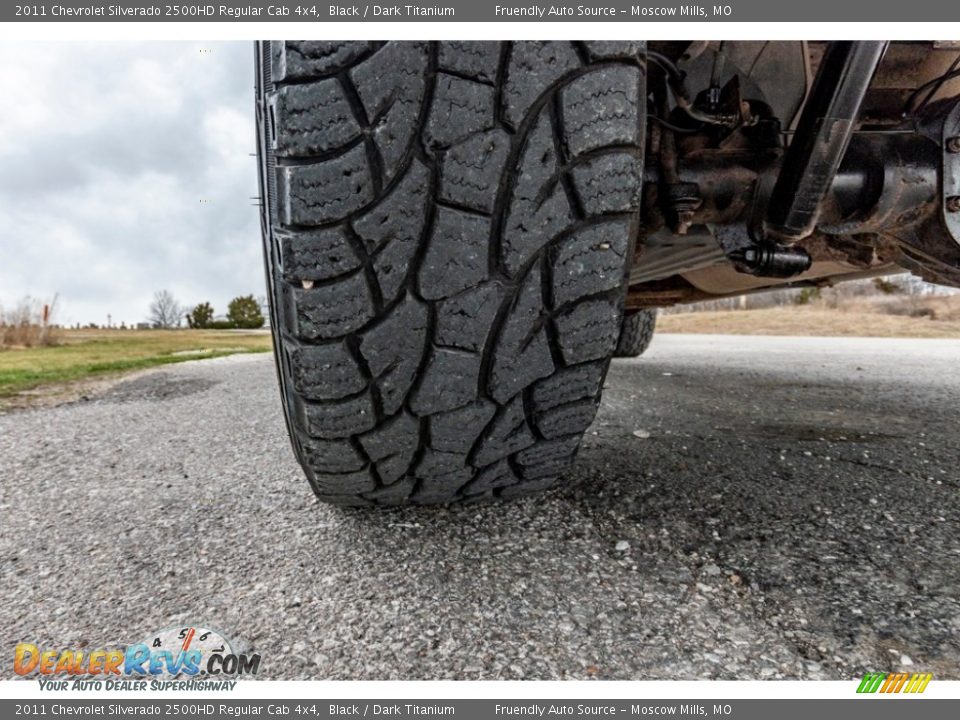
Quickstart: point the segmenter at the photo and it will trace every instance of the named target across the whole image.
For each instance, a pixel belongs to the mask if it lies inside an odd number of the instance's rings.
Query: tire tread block
[[[525,279],[515,303],[506,319],[495,349],[489,383],[490,396],[498,402],[502,403],[536,380],[553,373],[554,367],[549,347],[545,322],[546,314],[543,307],[540,268],[535,266]]]
[[[350,352],[342,342],[318,346],[302,345],[288,349],[289,361],[294,388],[302,397],[312,400],[336,400],[357,393],[366,388],[367,383]]]
[[[422,303],[408,296],[404,298],[380,324],[363,334],[359,344],[360,353],[365,359],[381,398],[383,412],[388,415],[396,413],[403,405],[416,377],[418,368],[427,343],[428,310]]]
[[[276,82],[307,79],[335,72],[349,67],[359,58],[370,51],[372,47],[371,43],[359,41],[286,41],[271,44],[272,50],[272,79]]]
[[[558,306],[573,302],[584,296],[619,288],[624,280],[624,267],[630,231],[629,224],[624,220],[616,220],[584,228],[559,243],[553,256],[552,287],[553,303]]]
[[[279,135],[275,151],[278,157],[289,157],[318,155],[337,149],[360,137],[363,130],[358,124],[340,83],[333,78],[313,83],[283,87],[278,92],[273,106],[276,122],[283,125],[285,132]]]
[[[328,161],[302,165],[284,166],[278,168],[278,188],[281,218],[286,225],[317,226],[342,220],[373,200],[372,176],[365,150],[362,146],[355,146],[343,154]]]
[[[358,442],[373,464],[381,481],[386,485],[397,483],[406,476],[414,459],[417,448],[420,442],[420,426],[416,418],[404,412],[382,423],[374,429],[358,437]]]
[[[492,421],[479,445],[473,464],[478,467],[490,464],[516,453],[533,444],[536,440],[528,425],[521,396],[517,396],[503,407]]]

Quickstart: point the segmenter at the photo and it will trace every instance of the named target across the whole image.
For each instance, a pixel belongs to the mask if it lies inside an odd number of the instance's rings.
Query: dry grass
[[[803,306],[791,306],[751,310],[662,314],[658,319],[657,331],[668,333],[695,333],[718,334],[885,337],[941,338],[960,338],[960,295],[928,297],[886,296],[852,299],[836,309],[819,303]]]
[[[58,344],[60,333],[58,328],[50,324],[55,310],[56,299],[48,305],[28,297],[20,301],[13,310],[0,309],[0,348],[23,347],[33,347]]]
[[[840,303],[826,303],[827,308],[859,313],[874,313],[917,318],[927,318],[940,322],[960,322],[960,294],[939,296],[921,295],[885,295],[856,298]]]

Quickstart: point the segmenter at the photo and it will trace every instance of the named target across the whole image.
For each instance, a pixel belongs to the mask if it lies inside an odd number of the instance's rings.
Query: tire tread
[[[620,332],[626,264],[636,242],[644,131],[639,91],[643,86],[642,45],[623,43],[514,42],[286,42],[264,44],[262,146],[271,197],[264,204],[267,246],[281,371],[294,449],[320,499],[346,505],[396,505],[517,496],[552,486],[574,459],[582,434],[594,419],[605,374]]]

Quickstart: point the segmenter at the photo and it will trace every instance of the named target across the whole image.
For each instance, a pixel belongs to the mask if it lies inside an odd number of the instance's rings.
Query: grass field
[[[199,330],[65,330],[60,333],[56,346],[0,349],[0,400],[21,394],[43,386],[64,384],[177,362],[241,353],[270,351],[271,347],[270,333],[258,332]]]
[[[265,352],[272,348],[269,332],[217,330],[65,330],[58,333],[56,346],[0,348],[0,409],[61,402],[84,395],[91,386],[127,372],[173,363],[240,353]],[[960,338],[960,295],[921,299],[886,298],[851,301],[840,309],[817,304],[736,311],[661,313],[656,332],[675,333],[940,338]]]

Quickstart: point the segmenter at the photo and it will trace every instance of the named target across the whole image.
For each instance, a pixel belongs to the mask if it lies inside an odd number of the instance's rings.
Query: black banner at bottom
[[[27,717],[85,717],[108,718],[149,717],[231,720],[251,718],[318,718],[325,720],[352,718],[403,720],[421,720],[434,717],[455,718],[459,720],[564,720],[589,720],[595,718],[697,717],[745,720],[794,720],[807,720],[812,717],[841,717],[845,719],[900,720],[907,712],[912,720],[921,720],[960,717],[960,700],[870,696],[837,700],[796,700],[792,699],[714,700],[502,700],[475,699],[433,700],[269,700],[145,699],[88,700],[56,699],[0,701],[0,718]]]

